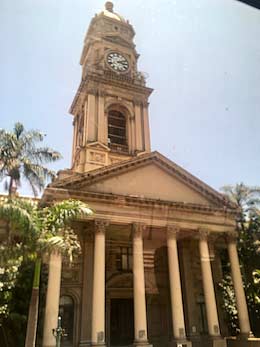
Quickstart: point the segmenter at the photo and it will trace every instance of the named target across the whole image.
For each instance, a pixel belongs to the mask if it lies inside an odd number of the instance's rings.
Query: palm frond
[[[4,220],[11,223],[11,228],[18,229],[21,233],[31,231],[35,232],[35,224],[31,214],[33,209],[35,209],[35,205],[31,202],[26,202],[21,199],[11,199],[4,197],[0,197],[0,219]]]
[[[48,208],[46,221],[48,226],[46,227],[50,230],[55,230],[58,228],[62,228],[70,223],[74,219],[78,218],[82,216],[92,215],[94,212],[90,209],[88,205],[78,200],[69,199],[65,200],[56,203]]]
[[[13,132],[3,130],[0,130],[0,181],[7,176],[11,176],[16,183],[16,187],[20,185],[20,177],[29,175],[28,179],[29,183],[35,195],[39,188],[41,190],[47,181],[55,176],[55,173],[42,165],[45,163],[50,163],[56,161],[61,158],[61,154],[48,147],[36,147],[37,143],[43,141],[45,135],[37,130],[26,131],[24,127],[21,123],[16,123]]]
[[[61,154],[59,152],[55,151],[48,147],[44,147],[40,148],[36,148],[30,151],[29,152],[30,157],[33,158],[34,158],[35,161],[41,163],[51,163],[56,161],[62,158]]]
[[[19,138],[24,131],[24,127],[22,123],[18,122],[16,124],[15,122],[14,129],[14,133],[17,139],[19,139]]]

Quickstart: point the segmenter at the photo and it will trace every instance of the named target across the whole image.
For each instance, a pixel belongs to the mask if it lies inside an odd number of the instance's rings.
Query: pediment
[[[104,149],[109,151],[110,150],[109,147],[100,142],[93,142],[88,144],[87,143],[87,148],[91,148],[100,150],[104,150]]]
[[[109,193],[119,195],[125,195],[135,197],[159,200],[175,201],[187,203],[209,205],[210,201],[193,189],[185,184],[175,177],[166,171],[156,163],[149,163],[147,165],[130,170],[111,177],[105,178],[97,182],[81,188],[92,192],[105,193]]]
[[[55,186],[63,188],[96,193],[119,195],[128,196],[143,199],[148,199],[209,206],[237,208],[233,204],[222,195],[174,163],[157,152],[155,152],[135,157],[135,158],[94,170],[73,179],[57,182]]]

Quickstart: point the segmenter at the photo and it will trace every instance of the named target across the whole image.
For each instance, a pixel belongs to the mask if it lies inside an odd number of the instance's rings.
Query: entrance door
[[[134,340],[134,322],[133,303],[133,299],[111,299],[110,323],[110,346],[124,346],[132,344]]]

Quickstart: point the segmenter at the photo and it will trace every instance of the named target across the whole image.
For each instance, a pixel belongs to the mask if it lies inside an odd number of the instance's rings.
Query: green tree
[[[2,318],[8,316],[10,305],[11,293],[10,289],[15,286],[17,274],[19,273],[19,266],[29,260],[35,263],[31,298],[29,310],[26,338],[26,347],[35,346],[38,313],[41,260],[44,255],[54,250],[61,252],[72,261],[74,255],[80,251],[80,245],[72,227],[71,222],[80,216],[84,216],[92,214],[91,209],[85,204],[77,200],[65,200],[43,208],[39,208],[37,202],[31,200],[8,198],[2,198],[0,202],[0,219],[6,221],[10,224],[11,236],[6,243],[6,245],[2,244],[2,265],[2,276],[0,272],[0,288],[2,282],[2,303],[0,300],[0,312],[2,310]],[[18,260],[20,261],[16,266],[9,276],[12,263]]]
[[[240,210],[237,219],[238,243],[238,250],[241,266],[241,270],[243,278],[248,305],[251,324],[253,332],[257,335],[260,334],[259,325],[260,327],[260,285],[259,281],[260,257],[260,249],[259,245],[260,235],[260,187],[249,187],[241,183],[234,186],[226,186],[222,188],[223,191],[231,201],[235,202],[239,206]],[[237,328],[237,313],[235,305],[234,295],[230,273],[227,271],[221,286],[223,291],[224,301],[224,306],[228,315],[231,326],[233,329]],[[228,260],[226,260],[228,270],[229,268]]]
[[[61,158],[60,153],[48,147],[42,147],[38,144],[44,140],[44,136],[41,132],[34,130],[26,131],[23,125],[19,122],[15,124],[12,133],[0,128],[0,181],[4,180],[4,186],[7,191],[10,198],[14,196],[22,181],[24,180],[28,182],[35,196],[43,189],[45,184],[48,179],[52,179],[55,175],[54,171],[50,170],[44,165],[56,161]],[[5,241],[1,240],[1,265],[0,274],[3,281],[0,284],[0,307],[2,317],[8,313],[8,305],[3,302],[9,302],[12,295],[12,289],[17,279],[19,265],[24,261],[25,248],[30,248],[32,235],[28,231],[33,232],[33,228],[30,215],[32,211],[28,211],[24,206],[24,202],[13,201],[13,204],[1,201],[2,213],[10,216],[6,220],[5,228],[7,237]],[[23,233],[23,237],[22,241],[19,233],[19,243],[16,242],[16,238],[10,234],[17,228],[20,230],[27,230],[28,234]]]
[[[26,180],[29,184],[35,196],[43,189],[47,180],[53,178],[56,173],[43,165],[56,161],[61,158],[60,153],[48,147],[39,147],[36,145],[44,140],[44,136],[41,132],[34,130],[26,131],[22,123],[16,123],[12,133],[3,129],[0,130],[0,180],[5,180],[5,188],[11,196],[20,186],[22,179]]]

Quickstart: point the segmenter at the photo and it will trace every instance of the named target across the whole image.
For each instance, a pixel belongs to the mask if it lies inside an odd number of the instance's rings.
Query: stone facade
[[[221,306],[222,300],[217,284],[222,278],[220,252],[227,248],[230,258],[241,332],[246,341],[250,334],[250,326],[235,242],[235,220],[238,208],[217,192],[159,153],[151,152],[148,113],[148,98],[153,90],[146,86],[145,76],[137,68],[138,57],[133,40],[135,33],[129,22],[113,11],[113,5],[108,1],[105,10],[92,19],[85,39],[81,58],[82,80],[70,110],[74,118],[74,130],[72,168],[60,172],[58,178],[46,188],[42,199],[45,204],[68,198],[76,198],[88,203],[95,212],[93,216],[74,222],[82,245],[82,253],[71,267],[57,254],[51,255],[49,265],[49,278],[45,311],[43,347],[55,347],[55,340],[51,332],[57,320],[59,306],[67,336],[61,344],[65,347],[147,345],[162,346],[226,346],[225,338],[228,334]]]

